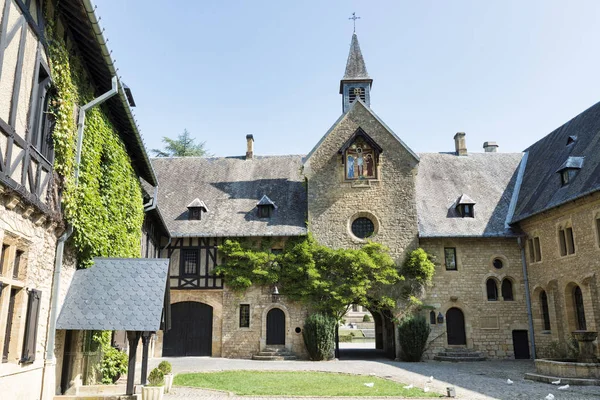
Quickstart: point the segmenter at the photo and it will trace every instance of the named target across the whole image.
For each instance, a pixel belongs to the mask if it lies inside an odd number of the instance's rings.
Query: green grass
[[[222,372],[176,374],[173,385],[195,387],[233,392],[238,395],[302,396],[389,396],[410,398],[415,397],[439,397],[439,394],[429,392],[425,393],[422,389],[416,388],[408,390],[403,388],[404,384],[371,376],[316,372],[288,372],[230,371]],[[363,384],[373,382],[375,387],[369,388]]]
[[[339,329],[339,335],[341,336],[345,335],[349,335],[352,333],[354,337],[364,337],[364,335],[362,331],[358,329]]]

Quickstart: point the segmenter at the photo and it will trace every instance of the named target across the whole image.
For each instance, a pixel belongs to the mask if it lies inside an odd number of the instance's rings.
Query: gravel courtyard
[[[445,395],[447,386],[455,387],[458,399],[543,399],[551,392],[556,400],[567,399],[600,399],[600,387],[571,386],[567,391],[558,390],[556,386],[523,380],[524,372],[535,372],[533,362],[528,360],[490,361],[467,363],[428,362],[414,363],[396,362],[383,359],[367,360],[356,360],[348,359],[337,361],[320,362],[300,361],[278,361],[274,362],[201,357],[155,359],[150,361],[150,367],[154,367],[162,360],[167,360],[173,364],[173,373],[233,370],[269,370],[288,371],[292,370],[317,371],[357,374],[357,379],[368,381],[368,376],[373,375],[420,387],[428,386],[431,390]],[[188,399],[216,399],[226,397],[230,398],[257,399],[259,397],[240,397],[230,396],[226,393],[216,392],[192,388],[174,388],[171,394],[165,396],[165,400]],[[434,377],[433,383],[426,383],[430,376]],[[514,381],[512,385],[507,384],[507,379]],[[302,397],[303,400],[310,400],[310,398]]]

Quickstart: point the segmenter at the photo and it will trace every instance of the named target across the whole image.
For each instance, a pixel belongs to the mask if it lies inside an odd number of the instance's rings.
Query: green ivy
[[[94,98],[94,90],[78,56],[67,49],[63,40],[56,35],[50,22],[46,28],[49,47],[51,73],[55,89],[55,97],[51,102],[51,111],[56,121],[53,136],[55,156],[55,170],[62,179],[62,202],[65,218],[74,228],[72,242],[77,251],[79,267],[87,267],[91,265],[93,257],[138,257],[144,215],[140,182],[131,164],[131,160],[117,132],[108,119],[106,111],[101,105],[89,110],[86,114],[79,183],[76,188],[74,184],[75,156],[77,133],[75,106],[87,103]]]

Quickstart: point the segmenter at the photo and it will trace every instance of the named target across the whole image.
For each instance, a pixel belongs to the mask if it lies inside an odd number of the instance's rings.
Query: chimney
[[[249,135],[246,135],[247,144],[246,159],[252,159],[253,157],[253,151],[254,147],[253,142],[254,144],[254,139],[252,134],[247,134]]]
[[[497,152],[497,148],[499,147],[496,142],[492,141],[486,141],[488,142],[484,142],[483,147],[486,153],[487,152]]]
[[[461,156],[466,156],[467,154],[466,141],[465,136],[467,135],[463,132],[459,132],[454,136],[455,144],[456,155]]]

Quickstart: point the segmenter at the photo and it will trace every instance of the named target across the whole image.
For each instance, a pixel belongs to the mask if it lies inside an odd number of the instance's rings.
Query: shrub
[[[303,332],[303,336],[306,347],[311,359],[314,361],[319,361],[332,358],[335,342],[335,332],[336,322],[334,318],[330,316],[322,314],[313,314],[306,318]]]
[[[352,342],[353,338],[353,335],[349,334],[351,335],[340,335],[339,338],[339,342],[341,343]]]
[[[400,321],[398,328],[400,347],[401,345],[401,357],[403,361],[416,362],[420,361],[425,350],[430,331],[430,327],[425,318],[420,315],[407,317]]]
[[[371,319],[369,315],[367,314],[366,313],[363,317],[363,322],[371,322]]]
[[[102,378],[102,384],[113,384],[119,379],[121,375],[127,373],[128,357],[126,353],[122,352],[115,348],[109,346],[104,349],[104,353],[99,368]]]
[[[164,374],[160,369],[156,368],[154,368],[150,373],[148,376],[148,386],[163,386],[164,384]]]
[[[166,374],[170,374],[172,371],[172,365],[167,361],[164,361],[160,362],[157,368],[160,369],[166,376]]]

